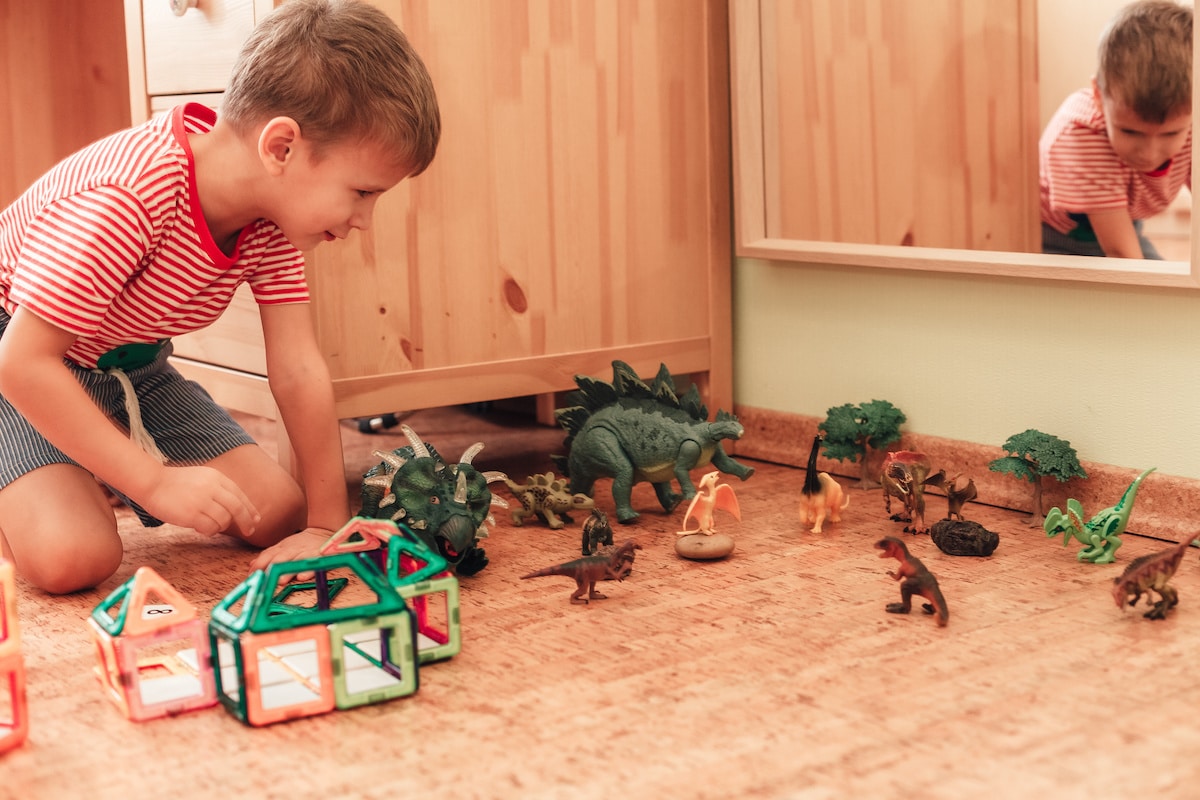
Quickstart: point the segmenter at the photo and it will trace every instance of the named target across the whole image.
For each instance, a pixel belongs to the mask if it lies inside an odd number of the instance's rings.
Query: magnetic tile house
[[[248,725],[260,725],[402,697],[418,690],[418,663],[452,656],[460,646],[457,580],[445,573],[447,562],[390,521],[354,518],[327,542],[318,558],[273,565],[242,582],[213,609],[209,628],[219,702]],[[429,610],[440,598],[440,611],[431,622]],[[406,596],[421,610],[414,615]]]
[[[20,646],[19,626],[16,603],[15,570],[11,563],[0,557],[0,753],[19,746],[26,739],[28,728],[25,669]]]
[[[128,718],[139,721],[177,714],[214,705],[216,700],[206,629],[195,608],[152,568],[144,566],[93,609],[89,622],[98,657],[97,676],[107,695]]]

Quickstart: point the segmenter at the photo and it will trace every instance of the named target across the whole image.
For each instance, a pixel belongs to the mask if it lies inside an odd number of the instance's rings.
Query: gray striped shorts
[[[201,464],[242,445],[255,443],[245,430],[198,384],[185,378],[167,362],[173,348],[168,340],[152,363],[126,370],[126,374],[135,389],[143,424],[169,463]],[[0,489],[22,476],[42,466],[77,463],[46,439],[0,394]],[[68,361],[67,365],[88,394],[106,415],[128,431],[128,423],[123,386],[114,375],[80,367]],[[135,511],[145,527],[163,524],[114,489],[115,493]],[[0,308],[0,337],[7,326],[10,316]]]

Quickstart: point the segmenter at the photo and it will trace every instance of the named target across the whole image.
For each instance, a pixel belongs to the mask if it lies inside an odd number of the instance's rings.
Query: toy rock
[[[512,519],[515,526],[522,526],[526,518],[544,518],[551,529],[560,529],[572,521],[569,512],[580,511],[589,511],[594,508],[594,500],[585,494],[573,494],[567,490],[567,482],[556,478],[552,472],[529,476],[524,484],[519,484],[506,477],[504,482],[520,503],[520,507],[512,509]]]
[[[940,550],[948,555],[985,557],[992,555],[999,543],[999,534],[985,528],[977,522],[945,519],[934,523],[930,530],[931,539]]]
[[[567,456],[554,456],[555,464],[569,477],[571,491],[591,495],[597,479],[612,478],[612,493],[619,523],[629,523],[639,515],[631,506],[632,487],[638,482],[650,482],[662,507],[669,513],[683,500],[697,495],[689,473],[708,464],[725,473],[747,480],[755,470],[732,459],[722,448],[721,440],[741,438],[745,429],[729,412],[718,411],[715,422],[707,422],[707,411],[694,384],[682,397],[677,396],[669,370],[663,364],[651,385],[644,383],[628,364],[614,360],[612,385],[583,375],[575,378],[584,404],[555,411],[557,420],[567,433]],[[672,491],[672,478],[679,483],[681,494]]]

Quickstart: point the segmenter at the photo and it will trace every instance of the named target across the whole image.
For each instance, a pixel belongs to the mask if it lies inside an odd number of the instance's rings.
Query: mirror
[[[829,14],[830,3],[783,0],[735,0],[730,5],[731,66],[733,77],[735,232],[738,256],[795,261],[1175,287],[1200,288],[1200,277],[1188,261],[1154,261],[1041,255],[1037,181],[1037,139],[1043,126],[1037,86],[1037,0],[948,0],[911,9],[914,4],[838,0],[838,14]],[[971,88],[930,99],[919,90],[933,79]],[[869,97],[878,119],[858,113],[860,104],[845,104],[844,97]],[[891,41],[914,30],[906,56],[902,45],[878,46],[879,36]],[[816,76],[801,90],[786,75]],[[913,120],[938,119],[917,136]],[[947,173],[931,178],[921,159]],[[814,68],[813,53],[820,53],[825,73]],[[1192,247],[1198,239],[1192,219]]]

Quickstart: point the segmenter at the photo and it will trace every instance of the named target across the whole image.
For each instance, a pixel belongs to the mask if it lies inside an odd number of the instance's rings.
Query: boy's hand
[[[261,518],[249,499],[237,484],[218,470],[205,466],[165,467],[145,499],[136,498],[146,511],[166,523],[191,528],[202,534],[211,536],[222,533],[250,535]]]
[[[286,538],[274,545],[263,550],[250,564],[251,571],[268,568],[272,564],[290,561],[294,561],[317,557],[321,548],[333,533],[322,528],[308,528]]]

